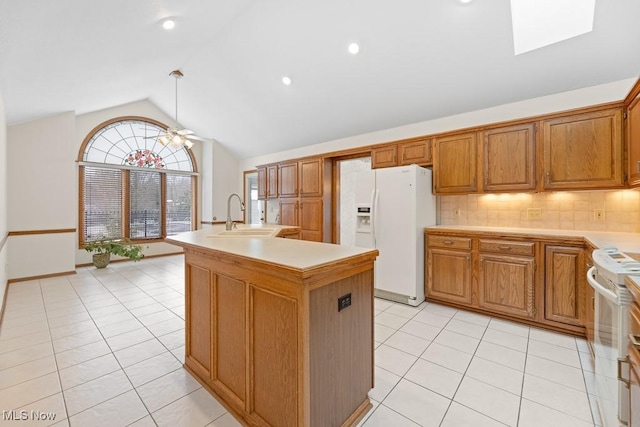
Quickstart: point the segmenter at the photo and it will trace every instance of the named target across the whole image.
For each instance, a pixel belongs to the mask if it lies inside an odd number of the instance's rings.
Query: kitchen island
[[[166,238],[169,243],[183,247],[185,252],[186,343],[185,367],[243,423],[253,426],[354,426],[371,406],[367,393],[373,386],[373,271],[377,250],[279,238],[278,228],[242,228],[229,231],[213,227]]]

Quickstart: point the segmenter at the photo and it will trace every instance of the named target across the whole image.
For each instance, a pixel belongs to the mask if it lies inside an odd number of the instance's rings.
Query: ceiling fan
[[[183,146],[190,149],[193,145],[193,140],[206,141],[206,139],[195,135],[192,130],[186,129],[169,128],[162,134],[151,138],[157,139],[161,145],[165,146],[169,145],[176,149],[183,147]],[[175,88],[175,122],[178,123],[178,79],[182,78],[185,75],[179,70],[175,70],[168,74],[176,79]]]

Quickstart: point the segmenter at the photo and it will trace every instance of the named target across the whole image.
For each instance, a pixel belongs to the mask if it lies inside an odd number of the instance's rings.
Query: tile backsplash
[[[463,225],[557,229],[626,232],[640,232],[640,191],[632,190],[617,190],[611,191],[522,193],[514,194],[494,194],[447,196],[439,196],[439,223],[443,225]],[[527,211],[531,208],[540,210],[540,218],[530,218]],[[604,219],[596,219],[595,210],[604,210]]]

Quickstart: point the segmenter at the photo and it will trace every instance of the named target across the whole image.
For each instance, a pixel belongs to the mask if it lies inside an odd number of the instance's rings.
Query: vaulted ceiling
[[[215,0],[55,0],[0,0],[0,90],[9,124],[72,110],[81,114],[147,98],[171,117],[175,114],[174,80],[168,73],[179,68],[185,75],[178,83],[178,122],[204,137],[216,139],[240,159],[589,86],[640,76],[640,0],[597,0],[593,31],[537,50],[514,56],[509,0],[475,0],[466,6],[455,0]],[[173,30],[163,30],[161,21],[172,16],[177,24]],[[348,54],[347,45],[357,41],[362,49],[358,55]],[[287,74],[294,82],[286,87],[280,79]]]

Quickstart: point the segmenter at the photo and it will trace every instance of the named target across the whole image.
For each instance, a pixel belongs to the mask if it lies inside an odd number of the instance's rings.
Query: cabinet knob
[[[508,246],[499,246],[498,249],[507,251],[512,250],[512,247]]]
[[[443,240],[442,243],[446,245],[450,245],[454,244],[454,242],[450,240]]]

